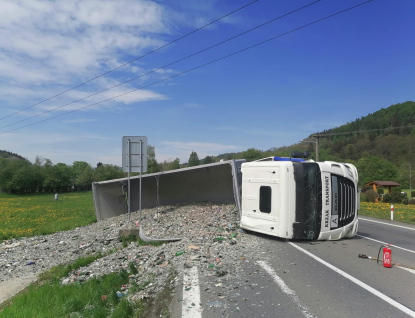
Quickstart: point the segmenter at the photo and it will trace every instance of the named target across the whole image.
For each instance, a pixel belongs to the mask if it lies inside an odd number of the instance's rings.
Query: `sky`
[[[101,0],[45,1],[41,0],[0,0],[0,149],[16,153],[34,163],[36,156],[52,160],[52,164],[85,161],[95,167],[98,162],[122,166],[122,136],[147,136],[149,146],[154,146],[158,162],[180,159],[180,163],[186,163],[194,150],[200,158],[231,152],[239,152],[252,148],[262,150],[295,144],[314,133],[336,127],[394,104],[415,100],[415,26],[413,22],[414,0],[374,0],[338,14],[334,14],[359,4],[366,0],[232,0],[176,1]]]

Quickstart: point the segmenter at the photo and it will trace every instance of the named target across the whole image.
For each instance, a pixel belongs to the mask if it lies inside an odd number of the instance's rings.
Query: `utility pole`
[[[321,138],[321,136],[319,135],[313,135],[311,136],[316,138],[316,141],[308,140],[303,140],[300,142],[308,142],[315,143],[316,145],[316,160],[318,163],[319,159],[319,138]]]
[[[409,164],[409,178],[410,192],[410,198],[412,198],[412,194],[411,179],[411,164]]]
[[[321,138],[317,135],[313,136],[316,138],[316,160],[318,163],[319,159],[319,138]]]

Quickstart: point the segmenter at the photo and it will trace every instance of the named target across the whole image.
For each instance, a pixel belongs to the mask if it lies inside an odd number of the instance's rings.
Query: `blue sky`
[[[53,1],[23,0],[0,0],[0,149],[18,153],[33,162],[37,155],[57,163],[71,164],[75,161],[85,161],[94,166],[99,162],[122,165],[122,136],[147,136],[149,144],[155,147],[157,160],[187,162],[191,151],[196,151],[201,159],[208,155],[242,151],[252,147],[262,150],[296,143],[313,133],[341,125],[390,105],[415,99],[415,26],[413,22],[414,0],[375,0],[356,8],[207,65],[201,66],[363,2],[354,0],[323,0],[218,46],[176,63],[172,63],[313,2],[309,0],[260,0],[170,45],[165,45],[251,2],[251,0],[157,1],[120,0],[116,1],[95,0]],[[44,102],[42,101],[163,46],[159,50],[104,76]],[[70,103],[136,77],[138,79],[75,103]],[[122,94],[122,96],[105,102],[99,102]]]

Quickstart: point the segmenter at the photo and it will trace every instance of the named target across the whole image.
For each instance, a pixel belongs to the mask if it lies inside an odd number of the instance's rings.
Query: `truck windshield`
[[[318,164],[313,162],[309,163],[298,163],[294,164],[296,184],[296,221],[294,225],[294,238],[301,239],[308,239],[310,240],[317,239],[320,233],[322,204],[321,189],[321,173]]]
[[[320,231],[321,221],[321,204],[322,200],[321,195],[321,175],[320,170],[318,164],[314,163],[304,163],[304,198],[304,231],[305,239],[317,239]]]

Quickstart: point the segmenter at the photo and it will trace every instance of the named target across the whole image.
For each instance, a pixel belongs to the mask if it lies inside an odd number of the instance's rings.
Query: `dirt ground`
[[[33,275],[22,277],[15,278],[15,279],[2,282],[0,282],[0,304],[12,297],[29,285],[37,279],[37,276],[33,274]]]

